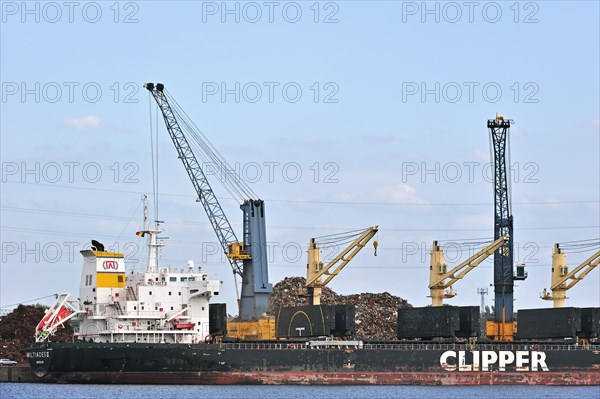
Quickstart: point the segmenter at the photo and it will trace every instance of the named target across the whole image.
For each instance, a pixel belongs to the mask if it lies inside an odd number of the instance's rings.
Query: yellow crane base
[[[239,321],[227,322],[227,337],[245,340],[275,340],[275,320],[274,316],[269,318],[262,319],[255,321]]]
[[[517,322],[512,321],[506,322],[486,321],[486,334],[487,338],[497,341],[512,341],[516,338],[517,330]]]

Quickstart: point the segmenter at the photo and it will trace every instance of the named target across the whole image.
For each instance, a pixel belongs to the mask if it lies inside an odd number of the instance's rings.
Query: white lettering
[[[48,352],[27,352],[26,355],[27,358],[37,358],[44,357],[48,358],[50,357],[50,353]]]
[[[479,357],[479,351],[473,351],[473,363],[472,370],[474,371],[478,371],[480,370]]]
[[[447,363],[448,359],[448,358],[453,357],[451,358],[456,358],[456,352],[454,351],[446,351],[441,355],[440,359],[440,363],[441,367],[448,371],[452,371],[456,370],[456,365],[451,365]]]
[[[459,351],[458,359],[459,369],[461,371],[471,371],[473,366],[466,364],[465,355],[465,351]]]
[[[513,364],[516,371],[549,371],[546,361],[546,353],[538,351],[503,351],[471,351],[472,356],[468,356],[466,351],[446,351],[440,357],[440,364],[443,369],[447,371],[504,371],[513,369]]]
[[[496,363],[498,359],[498,355],[493,351],[482,351],[482,371],[487,371],[489,370],[489,366],[494,364]]]
[[[540,366],[543,371],[547,371],[549,370],[547,366],[545,361],[546,359],[546,354],[543,352],[536,351],[532,351],[531,354],[531,370],[534,371],[538,371],[538,366]]]
[[[528,371],[529,369],[528,365],[529,363],[529,352],[527,351],[517,351],[516,356],[516,367],[517,371]]]
[[[515,359],[515,355],[513,352],[509,351],[500,351],[499,354],[499,370],[501,371],[505,371],[506,367],[507,364],[511,364],[513,363]]]

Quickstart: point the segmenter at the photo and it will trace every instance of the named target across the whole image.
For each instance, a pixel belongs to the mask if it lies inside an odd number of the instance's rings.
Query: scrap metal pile
[[[328,287],[322,287],[321,304],[342,305],[355,305],[356,311],[356,317],[357,337],[365,339],[386,340],[396,339],[397,321],[397,309],[412,307],[407,301],[399,297],[394,296],[386,292],[377,294],[371,293],[354,294],[346,296],[337,294]],[[270,296],[272,310],[280,307],[309,305],[305,278],[301,277],[288,277],[275,285]]]
[[[35,341],[34,335],[35,329],[40,320],[44,317],[44,308],[40,306],[34,306],[20,305],[10,313],[0,319],[0,358],[6,358],[17,361],[19,363],[26,363],[26,360],[19,351],[30,343]],[[55,335],[50,338],[50,341],[59,342],[71,342],[73,339],[73,328],[67,323],[64,328],[59,328]]]

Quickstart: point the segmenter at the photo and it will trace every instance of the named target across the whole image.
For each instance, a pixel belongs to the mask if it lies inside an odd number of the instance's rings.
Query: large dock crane
[[[355,231],[319,237],[311,238],[309,242],[308,252],[306,285],[308,289],[309,305],[320,305],[322,287],[326,286],[333,278],[339,274],[342,270],[354,257],[373,237],[378,231],[378,226],[373,226],[361,231]],[[356,237],[350,244],[329,262],[325,265],[321,257],[321,248],[325,245],[334,245],[334,243],[347,242],[352,239]],[[377,245],[377,240],[374,244],[376,255]],[[323,281],[323,276],[327,277]]]
[[[566,292],[590,273],[594,268],[600,264],[600,250],[597,251],[582,263],[569,272],[569,267],[565,262],[566,255],[559,246],[559,243],[555,243],[552,258],[552,267],[551,294],[545,288],[541,298],[545,300],[553,300],[555,309],[564,307],[567,297]]]
[[[261,319],[269,310],[269,297],[272,287],[268,280],[268,275],[265,220],[265,205],[241,179],[229,176],[224,183],[228,192],[242,202],[240,206],[243,212],[243,241],[238,240],[197,158],[198,155],[214,167],[225,169],[228,174],[232,169],[229,165],[168,93],[162,83],[147,83],[144,87],[151,93],[161,111],[168,132],[198,196],[197,201],[202,204],[224,252],[235,274],[240,275],[242,280],[241,298],[239,298],[239,321],[251,321]]]
[[[449,271],[447,269],[447,264],[444,260],[443,252],[437,241],[433,241],[431,253],[430,272],[430,279],[429,283],[430,295],[434,307],[443,305],[443,300],[457,296],[453,288],[453,284],[464,277],[482,262],[501,248],[510,238],[506,236],[502,236],[483,248],[466,260]]]
[[[514,241],[513,228],[513,217],[511,209],[509,144],[509,132],[512,121],[497,115],[495,119],[489,119],[486,124],[490,132],[490,140],[493,157],[492,162],[494,171],[493,178],[494,200],[494,240],[507,235],[510,239],[505,242],[499,251],[494,252],[494,277],[495,309],[494,320],[487,323],[487,335],[499,340],[512,340],[515,333],[515,325],[513,321],[513,302],[514,280],[523,280],[527,277],[524,264],[517,265],[517,275],[513,275],[513,246]]]

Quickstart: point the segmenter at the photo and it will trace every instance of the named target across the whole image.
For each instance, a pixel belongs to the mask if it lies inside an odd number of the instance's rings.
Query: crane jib
[[[147,83],[145,86],[153,96],[159,106],[169,134],[170,135],[181,160],[190,178],[198,196],[198,200],[203,206],[206,212],[210,222],[218,238],[223,250],[227,253],[230,244],[238,242],[237,238],[216,197],[213,192],[207,179],[178,122],[177,118],[164,93],[164,84],[159,84]],[[228,259],[235,273],[242,275],[242,267],[238,262],[228,257]]]
[[[228,165],[218,152],[172,98],[166,94],[162,83],[148,83],[143,86],[151,93],[161,111],[168,132],[198,196],[198,200],[203,206],[215,233],[234,273],[242,276],[242,291],[240,305],[240,316],[242,320],[251,320],[258,319],[269,310],[268,296],[273,287],[268,281],[268,277],[264,201],[256,199],[247,199],[257,197],[245,182],[233,179],[237,182],[225,187],[234,197],[245,197],[241,206],[243,213],[243,241],[238,240],[235,233],[220,204],[208,180],[184,131],[188,133],[199,154],[219,164]],[[170,104],[169,97],[174,104]]]

